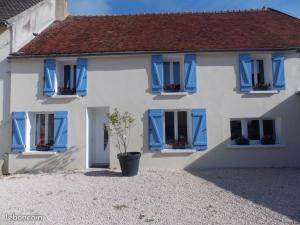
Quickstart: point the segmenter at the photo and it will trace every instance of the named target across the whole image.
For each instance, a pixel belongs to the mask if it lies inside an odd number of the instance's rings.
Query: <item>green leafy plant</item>
[[[120,113],[118,109],[115,108],[113,112],[110,114],[109,112],[107,115],[109,124],[107,128],[109,136],[115,137],[114,138],[115,146],[119,149],[120,153],[124,153],[126,154],[128,149],[130,138],[130,133],[131,129],[134,125],[134,123],[135,119],[133,118],[132,114],[128,112]]]

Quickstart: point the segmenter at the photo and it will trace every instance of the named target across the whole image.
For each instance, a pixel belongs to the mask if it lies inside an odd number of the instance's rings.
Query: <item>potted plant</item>
[[[271,86],[269,82],[268,84],[259,83],[257,84],[252,88],[255,90],[269,90]]]
[[[165,85],[164,90],[168,92],[179,92],[180,90],[180,85],[178,84],[167,84],[169,85]]]
[[[275,144],[275,140],[272,135],[264,135],[261,141],[262,144],[265,145],[274,145]]]
[[[137,175],[139,166],[139,161],[141,156],[141,152],[128,152],[128,148],[130,139],[130,131],[134,123],[134,119],[130,113],[126,112],[122,114],[116,109],[111,114],[107,113],[108,121],[109,125],[107,127],[109,136],[111,136],[116,146],[120,152],[117,156],[119,160],[123,176],[133,176]]]
[[[241,136],[235,139],[235,143],[238,145],[249,145],[249,139],[244,137],[245,136]]]

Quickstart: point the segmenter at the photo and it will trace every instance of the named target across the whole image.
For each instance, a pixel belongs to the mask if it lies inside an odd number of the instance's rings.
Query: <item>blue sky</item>
[[[71,15],[86,15],[127,14],[138,13],[161,12],[171,12],[194,11],[212,11],[257,8],[261,8],[264,6],[273,8],[284,12],[294,16],[300,18],[300,0],[69,0],[69,11]]]

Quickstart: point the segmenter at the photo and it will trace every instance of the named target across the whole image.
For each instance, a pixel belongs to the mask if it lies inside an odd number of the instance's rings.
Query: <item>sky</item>
[[[300,19],[300,0],[69,0],[69,13],[72,15],[108,15],[125,14],[169,12],[187,12],[191,11],[195,12],[214,11],[245,9],[258,9],[264,7],[271,7],[296,17]]]

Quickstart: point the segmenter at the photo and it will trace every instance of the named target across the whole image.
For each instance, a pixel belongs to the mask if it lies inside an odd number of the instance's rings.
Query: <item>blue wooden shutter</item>
[[[207,135],[206,116],[206,110],[204,109],[193,109],[192,112],[192,145],[194,149],[203,150],[207,149]]]
[[[280,90],[284,90],[285,88],[285,80],[284,63],[284,55],[281,53],[277,53],[272,55],[272,63],[273,81],[273,85],[274,89]]]
[[[163,149],[164,144],[163,131],[163,121],[164,115],[163,110],[159,109],[152,109],[148,111],[149,119],[149,149],[154,150],[159,150]]]
[[[86,96],[87,92],[87,76],[88,60],[86,59],[79,58],[78,60],[77,58],[76,73],[76,94],[79,96]]]
[[[253,74],[252,67],[252,60],[250,55],[248,54],[241,54],[239,59],[240,63],[240,88],[241,92],[248,92],[251,90],[252,86],[252,72]]]
[[[55,85],[56,67],[56,60],[54,59],[45,59],[44,62],[44,86],[43,90],[44,96],[53,96],[55,93]]]
[[[180,63],[178,62],[174,62],[173,65],[173,72],[174,80],[174,84],[179,85],[180,85]]]
[[[55,112],[54,115],[54,142],[53,149],[58,152],[63,152],[67,151],[68,145],[67,147],[68,139],[68,112]]]
[[[152,58],[151,62],[152,76],[152,91],[155,92],[162,92],[163,90],[163,60],[162,55],[153,55]]]
[[[16,153],[25,151],[26,145],[26,113],[24,112],[13,112],[12,115],[12,142],[11,149],[13,153]]]
[[[197,91],[196,83],[196,55],[194,54],[186,54],[185,57],[184,61],[185,63],[185,91],[192,93]]]

